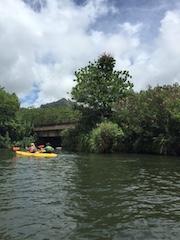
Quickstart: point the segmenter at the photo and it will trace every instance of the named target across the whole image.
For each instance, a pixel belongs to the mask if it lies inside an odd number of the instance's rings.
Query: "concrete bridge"
[[[53,125],[47,125],[37,126],[34,128],[34,132],[36,133],[39,138],[58,137],[62,136],[61,135],[61,131],[65,129],[74,129],[77,123],[75,122],[71,122],[73,123],[65,123]]]
[[[65,123],[53,125],[48,125],[36,126],[34,129],[34,131],[37,135],[37,143],[36,141],[37,146],[43,144],[47,143],[45,142],[50,142],[53,147],[57,147],[62,146],[61,131],[65,129],[74,129],[77,123],[75,122],[68,122],[70,123]]]

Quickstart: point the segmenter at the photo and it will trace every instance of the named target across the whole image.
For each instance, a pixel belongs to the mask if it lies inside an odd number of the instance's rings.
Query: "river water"
[[[50,159],[44,158],[37,158],[17,157],[13,152],[6,150],[0,150],[0,239],[5,240],[57,240],[64,239],[75,240],[84,240],[88,239],[99,240],[114,240],[125,239],[129,240],[180,239],[180,159],[177,157],[168,157],[120,154],[116,155],[104,155],[69,153],[63,152],[59,154],[57,158]]]

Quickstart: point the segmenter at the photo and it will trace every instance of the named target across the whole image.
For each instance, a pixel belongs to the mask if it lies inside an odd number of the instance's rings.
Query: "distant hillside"
[[[44,108],[59,107],[70,107],[74,104],[69,100],[65,100],[67,99],[63,98],[55,102],[44,104],[41,105],[40,108]]]

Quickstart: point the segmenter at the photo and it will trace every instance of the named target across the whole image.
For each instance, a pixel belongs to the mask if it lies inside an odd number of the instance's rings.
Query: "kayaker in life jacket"
[[[47,145],[40,151],[46,153],[44,152],[49,153],[50,153],[54,152],[54,148],[51,146],[49,142],[45,144]]]
[[[31,153],[35,153],[37,150],[37,149],[34,143],[31,143],[29,147],[25,147],[27,148],[25,149]]]

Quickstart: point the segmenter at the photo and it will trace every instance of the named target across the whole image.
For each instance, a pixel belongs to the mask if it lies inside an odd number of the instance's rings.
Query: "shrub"
[[[109,153],[119,151],[121,151],[121,145],[123,145],[124,135],[124,134],[121,128],[118,127],[118,125],[111,122],[103,122],[100,124],[98,124],[96,128],[92,130],[90,141],[90,147],[91,151],[98,153]]]
[[[77,150],[83,152],[88,152],[90,151],[89,146],[90,135],[87,133],[88,134],[80,133],[78,137],[78,141]]]
[[[63,148],[67,149],[68,150],[76,150],[77,146],[77,137],[78,133],[76,129],[66,129],[61,132],[62,142]]]

